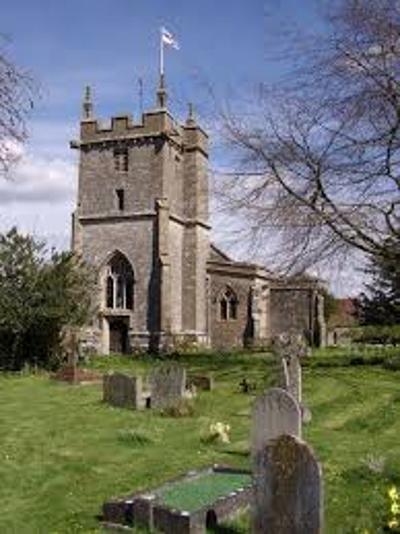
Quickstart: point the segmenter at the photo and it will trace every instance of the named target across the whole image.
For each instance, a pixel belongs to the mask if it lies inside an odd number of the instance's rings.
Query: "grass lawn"
[[[216,379],[216,391],[202,393],[195,399],[194,416],[181,418],[164,417],[151,411],[135,412],[112,408],[103,404],[100,385],[70,386],[50,380],[46,375],[22,376],[0,375],[0,533],[99,533],[97,516],[105,499],[141,489],[152,488],[191,469],[216,463],[225,463],[248,467],[249,412],[253,397],[239,392],[238,382],[244,377],[257,383],[259,391],[271,373],[268,356],[250,354],[222,355],[192,355],[180,359],[191,371],[213,371]],[[380,533],[387,507],[386,492],[390,483],[400,485],[400,372],[386,370],[380,365],[349,366],[344,357],[331,367],[322,365],[332,356],[326,353],[314,360],[317,364],[304,369],[304,396],[313,413],[312,423],[305,428],[305,437],[312,445],[322,463],[325,477],[325,512],[328,533]],[[93,362],[92,367],[102,370],[146,371],[152,364],[150,359],[136,360],[125,358],[110,357]],[[229,445],[207,444],[201,438],[211,423],[218,421],[231,425],[231,441]],[[232,525],[230,532],[248,532],[244,521]]]

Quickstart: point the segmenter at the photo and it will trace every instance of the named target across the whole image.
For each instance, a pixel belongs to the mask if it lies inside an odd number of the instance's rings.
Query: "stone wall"
[[[182,322],[184,331],[206,335],[206,264],[208,255],[209,243],[209,230],[200,225],[196,225],[185,228],[184,239],[184,247],[182,269],[182,278],[183,282],[182,293],[184,297],[182,303]]]
[[[134,308],[132,314],[132,328],[136,331],[151,331],[157,327],[157,311],[156,304],[158,300],[157,265],[154,257],[153,244],[155,219],[150,217],[133,220],[122,220],[112,221],[108,219],[93,221],[87,224],[83,224],[82,233],[83,258],[97,269],[99,276],[99,304],[102,309],[105,305],[105,279],[101,271],[116,250],[120,251],[132,265],[135,279],[134,290]]]
[[[271,330],[271,337],[290,332],[294,332],[305,335],[307,340],[313,340],[315,333],[315,303],[313,290],[306,288],[291,288],[272,288],[270,292]]]
[[[250,297],[251,279],[241,278],[235,278],[228,274],[221,274],[213,273],[210,278],[210,299],[209,304],[210,308],[209,312],[211,345],[216,348],[242,347],[245,343],[247,339],[251,337],[253,333],[251,317],[249,312],[250,308]],[[237,320],[222,320],[220,314],[220,297],[222,293],[227,287],[231,288],[236,295],[238,300],[237,307]]]
[[[170,309],[171,319],[171,329],[172,333],[180,333],[182,330],[182,282],[183,249],[184,229],[184,225],[170,219],[169,224],[169,244],[170,266],[170,273],[171,281],[170,285],[171,297],[171,305]]]
[[[114,154],[115,144],[107,147],[96,146],[81,151],[80,177],[78,191],[79,197],[78,216],[113,215],[121,215],[121,209],[119,211],[115,189],[124,189],[125,198],[123,214],[153,211],[155,199],[162,197],[162,180],[163,150],[166,150],[164,143],[158,139],[152,142],[148,141],[144,144],[127,145],[129,164],[128,172],[119,172],[114,170]]]

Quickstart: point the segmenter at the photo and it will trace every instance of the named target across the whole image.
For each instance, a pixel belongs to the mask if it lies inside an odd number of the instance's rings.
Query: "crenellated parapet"
[[[143,113],[141,122],[134,122],[131,114],[116,115],[107,121],[93,118],[84,118],[80,124],[80,140],[71,142],[71,148],[88,148],[92,146],[124,143],[128,145],[142,142],[156,138],[162,138],[172,144],[182,152],[198,150],[208,157],[208,135],[195,123],[180,125],[166,109],[159,109]]]
[[[159,110],[161,111],[150,112],[144,113],[140,123],[134,123],[132,115],[128,114],[114,116],[107,122],[95,119],[82,121],[80,131],[82,143],[89,142],[100,142],[108,140],[121,139],[128,139],[133,137],[154,135],[164,133],[171,135],[181,135],[180,128],[178,124],[167,111]]]

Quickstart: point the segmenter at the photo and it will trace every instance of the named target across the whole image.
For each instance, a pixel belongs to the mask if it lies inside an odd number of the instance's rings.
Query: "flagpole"
[[[162,35],[162,30],[160,27],[160,55],[159,60],[160,76],[161,78],[164,74],[164,43]]]

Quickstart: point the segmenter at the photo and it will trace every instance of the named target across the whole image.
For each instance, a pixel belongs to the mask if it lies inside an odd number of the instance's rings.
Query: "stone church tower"
[[[80,131],[80,140],[72,145],[80,150],[78,202],[73,218],[73,248],[99,271],[98,315],[92,326],[92,333],[102,353],[148,347],[168,347],[180,337],[185,336],[197,343],[208,343],[206,320],[206,265],[209,251],[207,135],[196,123],[191,113],[183,126],[177,123],[166,109],[166,93],[162,82],[157,95],[157,108],[143,115],[141,124],[134,124],[130,115],[113,117],[110,124],[105,125],[94,118],[90,92],[86,92]]]
[[[101,353],[165,349],[190,344],[224,347],[268,342],[272,335],[293,326],[313,338],[318,328],[317,298],[318,288],[316,282],[286,283],[259,266],[235,262],[210,243],[210,226],[208,220],[208,136],[196,122],[190,109],[186,123],[180,125],[170,114],[166,107],[167,95],[161,78],[155,109],[144,113],[140,123],[134,123],[130,115],[116,116],[107,124],[95,118],[89,87],[85,94],[79,140],[71,143],[72,148],[78,149],[80,157],[77,207],[73,215],[72,246],[96,271],[98,279],[97,291],[94,300],[97,311],[86,331],[86,343]]]

